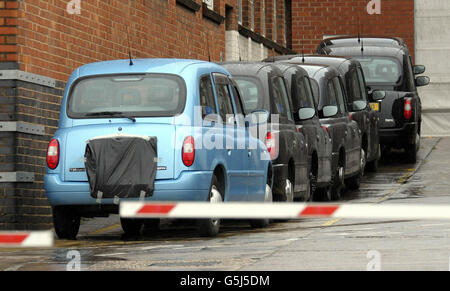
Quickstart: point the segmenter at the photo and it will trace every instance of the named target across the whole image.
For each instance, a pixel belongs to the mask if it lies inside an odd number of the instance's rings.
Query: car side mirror
[[[268,122],[270,117],[270,113],[266,110],[255,110],[250,113],[250,123],[254,125],[258,125],[263,124]]]
[[[316,112],[314,108],[302,108],[298,110],[299,118],[299,119],[303,121],[303,120],[307,120],[312,118],[314,117]]]
[[[386,91],[378,90],[374,90],[372,93],[372,100],[374,101],[378,101],[383,100],[386,96]]]
[[[360,111],[365,109],[366,107],[367,109],[367,102],[362,100],[357,100],[352,103],[352,107],[351,105],[353,111]]]
[[[426,68],[425,66],[421,65],[415,65],[413,69],[414,69],[414,74],[416,75],[423,74],[425,72]]]
[[[323,114],[324,117],[327,118],[335,116],[338,112],[338,107],[336,106],[324,106],[322,110]]]
[[[427,76],[418,76],[415,81],[417,87],[427,86],[430,82],[430,78]]]

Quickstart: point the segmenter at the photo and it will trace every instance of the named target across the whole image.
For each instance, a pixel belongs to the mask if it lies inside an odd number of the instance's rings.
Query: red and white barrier
[[[199,218],[248,219],[261,219],[265,218],[278,219],[325,218],[348,218],[371,219],[419,219],[450,220],[450,206],[441,205],[383,204],[319,204],[297,203],[238,203],[230,202],[226,203],[182,202],[122,202],[120,205],[120,216],[126,218]]]
[[[54,238],[52,231],[37,231],[27,232],[25,231],[21,232],[17,231],[15,232],[0,232],[0,247],[51,247],[53,246]]]

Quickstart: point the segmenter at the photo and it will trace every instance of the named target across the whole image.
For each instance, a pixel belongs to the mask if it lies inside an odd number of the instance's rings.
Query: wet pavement
[[[247,222],[226,221],[219,235],[214,238],[202,238],[197,235],[192,225],[187,223],[163,221],[160,230],[148,233],[138,238],[127,238],[123,236],[118,216],[84,220],[77,241],[56,240],[54,249],[0,249],[0,270],[64,270],[68,269],[95,270],[268,270],[363,270],[370,269],[393,270],[448,270],[450,253],[450,221],[422,221],[418,220],[398,221],[377,219],[371,220],[339,219],[310,219],[273,223],[268,228],[253,230]],[[417,164],[404,164],[405,155],[400,152],[391,152],[383,158],[377,173],[367,173],[362,181],[360,190],[345,193],[341,202],[352,203],[400,203],[431,204],[450,203],[450,138],[423,138]]]

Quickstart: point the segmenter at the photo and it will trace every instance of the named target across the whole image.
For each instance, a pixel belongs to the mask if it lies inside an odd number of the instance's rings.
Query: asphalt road
[[[141,237],[132,239],[123,237],[117,216],[83,221],[78,241],[56,240],[54,249],[0,249],[0,270],[64,270],[76,268],[83,270],[182,270],[193,271],[204,270],[245,271],[298,270],[435,270],[448,271],[450,264],[450,221],[390,220],[377,219],[369,220],[341,219],[309,219],[274,223],[266,229],[252,230],[246,222],[226,221],[220,234],[214,238],[200,238],[189,224],[163,221],[160,230],[155,233],[147,233]],[[405,164],[403,152],[394,152],[384,157],[377,173],[368,173],[363,180],[359,191],[347,192],[342,200],[349,203],[386,203],[445,204],[450,203],[450,155],[450,138],[423,138],[421,144],[418,163],[414,164]]]

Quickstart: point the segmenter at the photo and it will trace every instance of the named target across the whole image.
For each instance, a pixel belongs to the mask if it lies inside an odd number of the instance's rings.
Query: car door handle
[[[228,149],[227,152],[227,153],[230,157],[232,152],[231,150],[232,149]]]
[[[252,155],[252,154],[251,150],[248,150],[248,157],[251,157]]]

